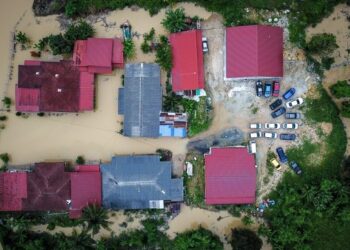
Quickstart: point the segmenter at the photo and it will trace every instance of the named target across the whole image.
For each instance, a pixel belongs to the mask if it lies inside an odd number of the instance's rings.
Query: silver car
[[[281,127],[280,123],[265,123],[265,129],[279,129]]]
[[[250,138],[258,138],[262,137],[262,132],[258,131],[254,132],[252,132],[249,134]]]
[[[282,126],[283,129],[298,129],[299,125],[296,123],[283,123]]]
[[[277,133],[273,132],[264,132],[263,136],[266,138],[272,139],[276,139],[278,137]]]
[[[250,123],[250,129],[261,129],[262,128],[262,124],[260,123]]]

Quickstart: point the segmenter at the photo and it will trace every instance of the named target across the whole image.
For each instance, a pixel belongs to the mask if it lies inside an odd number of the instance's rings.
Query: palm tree
[[[91,230],[93,235],[97,234],[100,230],[101,227],[107,230],[110,230],[109,225],[112,223],[108,221],[108,216],[107,211],[100,206],[95,204],[91,205],[90,205],[83,210],[83,214],[82,218],[86,223],[86,230],[87,232]]]
[[[179,8],[174,10],[171,9],[167,11],[166,12],[166,16],[164,20],[162,20],[162,25],[171,33],[179,32],[185,30],[186,28],[186,16],[183,8]]]

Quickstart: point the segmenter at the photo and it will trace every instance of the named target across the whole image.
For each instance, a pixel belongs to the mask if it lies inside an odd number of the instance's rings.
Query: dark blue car
[[[295,173],[299,175],[303,172],[302,171],[299,166],[295,161],[291,161],[290,164],[290,166]]]
[[[264,96],[267,98],[271,96],[272,92],[272,84],[268,82],[266,82],[264,88]]]
[[[288,159],[283,149],[281,148],[283,147],[280,147],[276,148],[276,151],[278,155],[279,156],[280,162],[285,163],[289,160]]]
[[[294,134],[286,133],[282,133],[284,134],[280,134],[280,139],[283,140],[294,140],[296,139],[296,135]]]
[[[281,107],[279,108],[273,112],[271,114],[272,118],[276,118],[282,115],[286,112],[286,108],[285,107]]]
[[[276,100],[272,103],[269,105],[269,106],[271,110],[275,110],[277,108],[281,105],[282,105],[282,99],[278,99]]]
[[[296,92],[295,88],[290,88],[290,89],[286,91],[283,95],[283,98],[286,100],[290,99],[295,93]]]

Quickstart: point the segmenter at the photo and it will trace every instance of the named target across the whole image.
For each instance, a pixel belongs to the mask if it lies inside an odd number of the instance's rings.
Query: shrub
[[[83,156],[78,156],[76,159],[76,164],[81,165],[85,164],[85,160]]]
[[[34,51],[30,51],[31,56],[34,57],[41,57],[41,52],[39,51],[40,52]]]
[[[162,25],[171,33],[179,32],[182,31],[186,29],[186,21],[185,23],[186,17],[185,12],[183,8],[179,8],[174,10],[173,9],[167,10],[166,13],[165,19],[162,20]]]
[[[156,51],[156,63],[158,63],[165,71],[170,72],[172,68],[172,54],[171,45],[170,45],[166,36],[160,36],[160,43]]]
[[[37,116],[42,117],[46,116],[45,115],[45,113],[44,112],[41,112],[37,113]]]
[[[348,97],[350,97],[350,86],[347,82],[346,80],[342,80],[344,81],[339,81],[335,84],[330,87],[330,90],[333,95],[337,98]]]
[[[160,155],[160,161],[171,161],[172,159],[172,152],[170,150],[164,149],[158,149],[157,148],[156,153]]]
[[[7,97],[4,97],[2,100],[3,105],[8,109],[9,109],[12,103],[12,102],[11,98]]]
[[[77,40],[85,40],[93,36],[95,32],[92,26],[86,22],[84,21],[80,21],[79,23],[70,25],[64,35],[64,38],[69,42],[73,44],[74,47],[74,42]]]
[[[17,42],[21,44],[22,48],[22,49],[26,49],[27,46],[30,42],[30,40],[26,33],[19,31],[21,32],[16,33],[16,34],[15,38]]]
[[[72,52],[73,49],[72,44],[67,41],[62,34],[57,34],[59,35],[50,35],[48,39],[48,44],[54,56],[55,55],[64,54],[68,54]]]
[[[328,70],[332,67],[331,66],[334,62],[335,61],[333,57],[322,57],[321,60],[322,67],[326,69],[327,70]]]
[[[135,45],[132,39],[125,39],[123,43],[124,47],[123,51],[124,55],[125,58],[126,56],[126,59],[130,59],[134,58],[136,54],[136,50]]]
[[[244,216],[242,219],[242,223],[247,226],[253,224],[253,219],[252,221],[251,217],[247,216]]]
[[[236,228],[232,230],[232,238],[231,245],[233,250],[260,250],[262,246],[262,240],[257,236],[255,232],[248,229],[238,228]]]
[[[325,56],[332,54],[334,50],[338,48],[335,35],[326,33],[320,33],[322,34],[317,34],[312,36],[311,40],[307,43],[306,48],[306,49],[309,53],[314,54]]]
[[[2,115],[4,116],[0,116],[0,121],[6,121],[7,120],[7,116]]]
[[[49,42],[49,37],[45,37],[41,39],[37,42],[39,43],[34,44],[34,48],[38,49],[40,51],[44,51],[46,48]]]
[[[350,101],[345,101],[343,102],[342,103],[341,110],[341,114],[342,116],[350,118]]]
[[[22,112],[18,112],[20,111],[16,112],[16,116],[21,116],[22,114]]]
[[[3,162],[6,166],[10,160],[10,157],[8,153],[2,153],[1,155],[0,153],[0,158]]]

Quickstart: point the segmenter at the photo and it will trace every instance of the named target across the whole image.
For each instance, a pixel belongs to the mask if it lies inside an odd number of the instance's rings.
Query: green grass
[[[205,192],[205,187],[204,182],[205,184],[204,162],[204,156],[199,154],[189,153],[186,158],[186,161],[192,162],[193,166],[193,176],[188,176],[185,172],[184,175],[185,197],[185,202],[189,205],[201,207],[205,206],[204,202]],[[194,160],[194,157],[196,157],[196,160]]]

